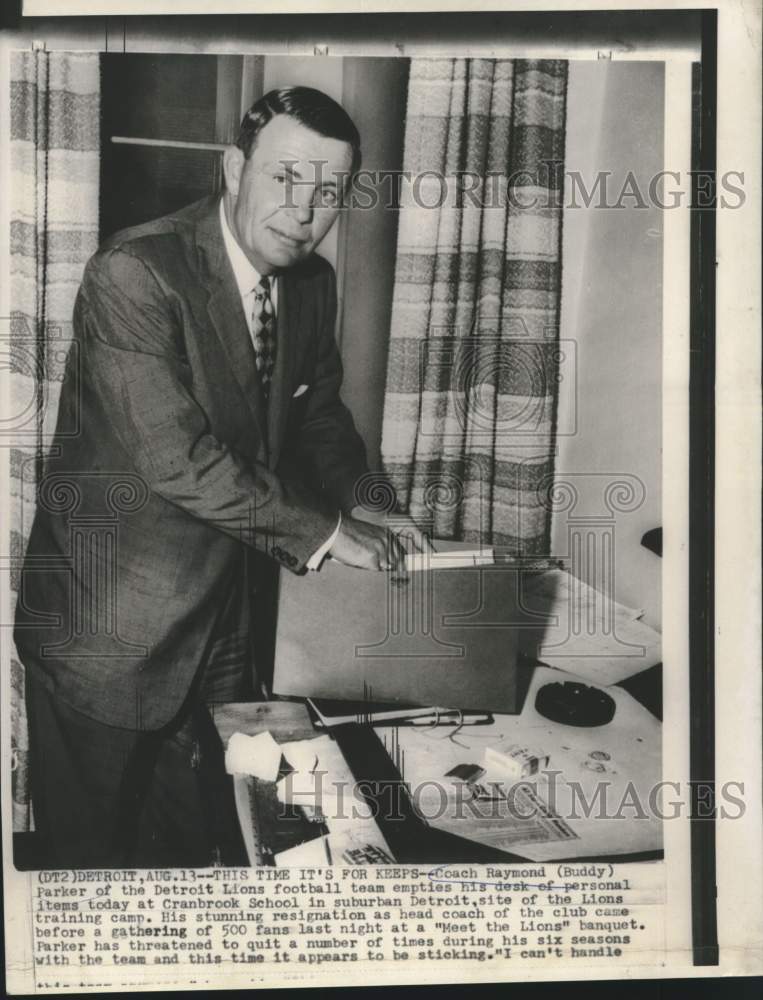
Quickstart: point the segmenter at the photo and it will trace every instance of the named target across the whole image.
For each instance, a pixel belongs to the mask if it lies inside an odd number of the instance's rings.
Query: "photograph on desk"
[[[11,390],[19,412],[11,459],[13,632],[10,671],[14,859],[17,869],[355,865],[602,858],[653,861],[662,857],[662,828],[652,794],[662,777],[662,400],[666,62],[525,57],[310,55],[290,56],[228,46],[223,54],[23,50],[9,64]]]

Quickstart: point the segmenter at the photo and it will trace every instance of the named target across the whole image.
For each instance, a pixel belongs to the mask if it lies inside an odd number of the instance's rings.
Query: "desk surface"
[[[297,740],[314,738],[317,734],[304,703],[293,701],[275,701],[269,702],[213,704],[210,708],[211,714],[224,745],[233,733],[240,732],[249,735],[256,735],[264,731],[269,731],[279,743]]]
[[[576,837],[570,840],[528,843],[512,839],[517,831],[506,828],[507,839],[502,841],[501,822],[486,823],[479,840],[537,861],[661,851],[662,827],[650,806],[650,793],[661,778],[661,724],[627,692],[614,686],[607,689],[617,705],[613,721],[604,726],[587,728],[553,724],[534,710],[537,689],[547,683],[572,679],[572,675],[540,665],[535,670],[520,715],[496,715],[493,725],[466,727],[457,732],[434,729],[425,731],[402,726],[396,733],[397,753],[404,752],[405,779],[413,788],[443,781],[448,771],[460,764],[482,764],[486,745],[499,750],[516,743],[549,754],[549,770],[553,775],[553,799],[555,810]],[[454,833],[459,832],[459,816],[432,816],[430,824]],[[539,781],[538,792],[549,803],[548,786]]]
[[[447,772],[460,763],[481,764],[486,745],[499,749],[518,742],[541,750],[550,756],[549,770],[557,774],[554,780],[555,808],[574,836],[565,840],[525,843],[508,839],[503,848],[537,861],[654,852],[662,849],[661,822],[654,816],[649,794],[661,778],[661,726],[658,720],[626,691],[614,686],[608,689],[616,704],[615,718],[608,725],[594,728],[579,728],[551,723],[534,711],[535,696],[540,685],[571,677],[558,670],[540,666],[535,668],[521,714],[496,716],[491,726],[422,730],[411,727],[380,728],[377,732],[398,763],[404,759],[403,778],[412,790],[447,781]],[[253,735],[268,730],[278,742],[314,738],[317,734],[304,703],[278,701],[265,703],[239,703],[213,706],[213,717],[224,743],[235,731]],[[418,799],[431,826],[465,836],[464,821],[457,816],[433,815],[425,798]],[[477,835],[482,843],[498,846],[501,841],[501,820],[483,826]]]

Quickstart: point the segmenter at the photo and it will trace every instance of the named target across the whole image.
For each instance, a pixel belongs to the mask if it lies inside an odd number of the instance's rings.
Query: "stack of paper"
[[[482,548],[478,549],[444,549],[439,551],[419,553],[408,553],[406,557],[406,568],[409,572],[431,570],[455,569],[468,567],[494,565],[495,559],[493,548]]]

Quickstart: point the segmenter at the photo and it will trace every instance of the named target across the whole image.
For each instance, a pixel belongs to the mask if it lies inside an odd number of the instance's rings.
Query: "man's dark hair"
[[[348,143],[352,150],[352,175],[359,169],[361,158],[360,137],[356,127],[343,107],[327,95],[316,89],[300,86],[294,86],[272,90],[256,101],[244,116],[235,145],[243,151],[247,159],[252,155],[259,132],[277,115],[288,115],[320,135]]]

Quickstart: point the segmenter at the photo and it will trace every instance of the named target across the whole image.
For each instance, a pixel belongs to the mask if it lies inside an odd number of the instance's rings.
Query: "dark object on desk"
[[[662,664],[660,663],[648,669],[635,674],[621,682],[618,686],[627,691],[658,718],[662,721]],[[641,539],[641,545],[662,558],[663,538],[662,527],[657,527],[646,532]]]
[[[662,705],[662,662],[650,668],[623,680],[617,686],[625,690],[652,713],[655,717],[662,721],[663,714]]]
[[[662,557],[662,527],[648,530],[642,537],[641,542],[642,545],[660,557]]]
[[[468,763],[464,763],[456,766],[446,773],[445,777],[453,777],[461,781],[469,783],[479,781],[486,773],[484,768],[476,764]]]
[[[577,682],[544,684],[539,690],[536,697],[535,708],[543,716],[553,722],[580,727],[594,727],[604,725],[611,721],[615,713],[615,702],[607,693],[596,688]]]

